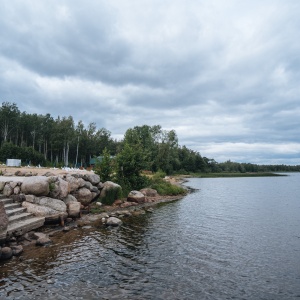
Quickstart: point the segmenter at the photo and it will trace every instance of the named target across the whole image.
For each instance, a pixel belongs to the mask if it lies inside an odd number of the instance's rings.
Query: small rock
[[[42,237],[40,238],[36,241],[36,245],[39,246],[46,246],[52,243],[52,241],[47,237]]]
[[[111,226],[120,226],[122,223],[123,222],[119,219],[115,217],[109,217],[106,222],[106,225]]]
[[[128,216],[127,217],[132,215],[131,212],[127,211],[129,210],[125,210],[122,212],[124,216]]]
[[[66,226],[63,228],[64,233],[65,232],[66,232],[70,231],[70,227]]]
[[[124,202],[122,200],[118,199],[119,200],[115,200],[113,204],[115,206],[119,206]]]
[[[15,245],[17,246],[13,246],[11,247],[12,251],[12,255],[15,256],[19,256],[23,251],[23,247],[20,245]]]
[[[31,238],[37,240],[41,238],[47,238],[47,235],[43,233],[39,232],[32,232],[30,236]]]
[[[125,202],[121,204],[120,207],[123,208],[129,207],[134,205],[134,203],[132,202]]]
[[[11,248],[9,247],[4,247],[0,250],[2,250],[1,253],[2,251],[0,259],[3,260],[5,260],[9,259],[13,256],[13,252]]]

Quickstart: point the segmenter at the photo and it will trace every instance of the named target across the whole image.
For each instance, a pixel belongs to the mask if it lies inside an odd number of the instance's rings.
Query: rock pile
[[[79,217],[81,209],[83,209],[90,204],[93,200],[99,196],[103,185],[100,181],[99,175],[93,174],[71,174],[54,176],[54,175],[48,172],[45,176],[31,176],[25,177],[23,181],[16,181],[2,182],[0,176],[0,192],[6,197],[13,198],[15,202],[22,202],[22,206],[27,208],[27,211],[36,216],[41,216],[45,217],[46,222],[57,222],[65,219],[68,217]]]

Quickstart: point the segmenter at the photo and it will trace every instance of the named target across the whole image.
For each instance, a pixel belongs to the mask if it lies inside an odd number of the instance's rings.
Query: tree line
[[[178,144],[178,138],[175,130],[165,131],[160,125],[150,126],[146,125],[133,127],[127,130],[122,140],[113,139],[110,131],[104,128],[98,129],[94,122],[84,125],[82,119],[75,124],[72,116],[54,118],[49,114],[31,114],[20,111],[15,103],[3,102],[0,108],[0,162],[5,163],[7,158],[14,158],[21,159],[23,164],[28,164],[58,167],[64,166],[75,167],[88,167],[91,159],[105,153],[115,157],[119,165],[118,170],[120,178],[130,174],[137,174],[142,170],[147,170],[153,172],[161,171],[167,174],[181,173],[214,172],[247,172],[270,171],[300,171],[300,166],[289,166],[281,165],[263,166],[246,163],[234,163],[230,161],[218,163],[213,159],[202,157],[200,153]]]

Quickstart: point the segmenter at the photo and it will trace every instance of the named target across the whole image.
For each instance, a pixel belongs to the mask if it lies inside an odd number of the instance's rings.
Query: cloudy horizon
[[[176,131],[179,143],[219,162],[227,160],[263,164],[277,164],[300,165],[300,54],[300,42],[298,37],[300,30],[300,2],[295,0],[211,1],[147,0],[73,1],[69,0],[45,2],[40,1],[0,0],[1,6],[0,31],[0,88],[1,102],[14,102],[22,112],[43,114],[49,113],[54,117],[72,115],[75,122],[81,120],[86,124],[94,121],[98,128],[104,127],[109,130],[114,138],[121,139],[128,128],[143,125],[161,125],[163,129]]]

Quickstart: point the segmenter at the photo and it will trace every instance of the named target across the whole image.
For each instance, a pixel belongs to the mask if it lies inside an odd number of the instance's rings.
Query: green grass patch
[[[151,180],[151,183],[149,187],[154,189],[157,190],[158,194],[163,196],[168,195],[177,195],[186,194],[186,190],[180,186],[174,185],[160,178],[156,178]]]

